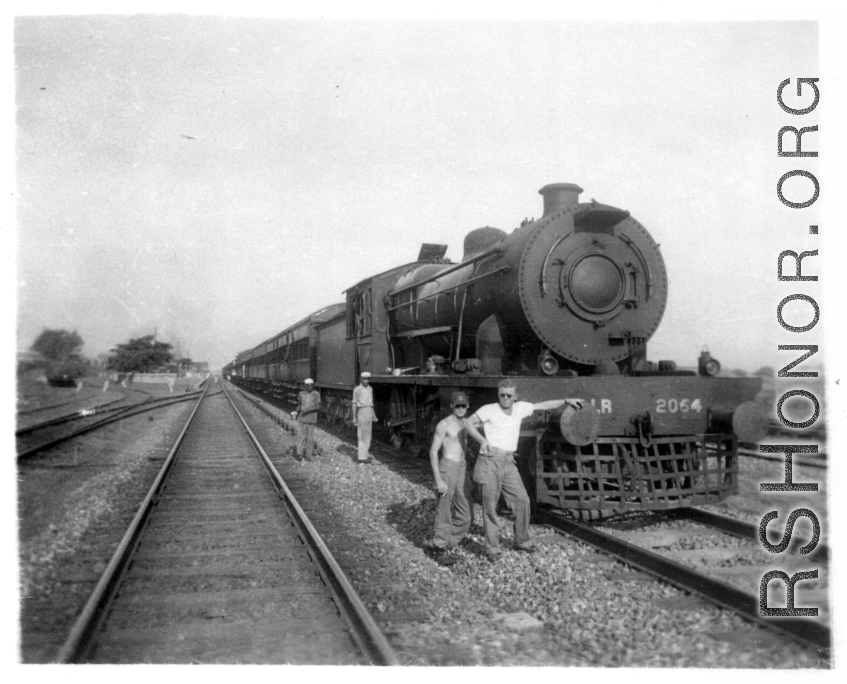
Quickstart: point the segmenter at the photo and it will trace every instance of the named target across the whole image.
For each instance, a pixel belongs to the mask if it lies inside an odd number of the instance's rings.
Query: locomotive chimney
[[[544,197],[544,208],[543,215],[547,215],[575,206],[578,202],[578,196],[584,190],[576,184],[568,183],[556,183],[547,185],[541,188],[538,193]]]

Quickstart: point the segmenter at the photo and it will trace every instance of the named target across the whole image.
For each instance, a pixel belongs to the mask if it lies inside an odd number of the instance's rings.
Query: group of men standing
[[[373,423],[378,422],[374,411],[373,390],[370,386],[371,374],[366,371],[361,373],[359,385],[354,389],[352,405],[353,423],[357,428],[358,447],[357,452],[357,460],[359,464],[369,464],[374,461],[369,452],[371,441]],[[313,460],[314,440],[314,431],[321,404],[321,395],[314,387],[314,381],[309,377],[305,382],[305,389],[298,394],[298,405],[291,414],[298,424],[298,434],[295,452],[295,458],[299,461],[305,460],[309,461]]]
[[[582,399],[563,399],[532,403],[517,400],[516,384],[510,379],[505,379],[498,384],[498,402],[482,406],[468,418],[469,399],[464,392],[453,392],[450,403],[452,414],[438,423],[430,451],[430,459],[439,500],[436,510],[432,553],[440,564],[451,565],[459,559],[455,551],[472,524],[472,506],[466,474],[467,438],[468,434],[481,445],[473,474],[473,481],[479,485],[482,503],[485,557],[491,561],[497,561],[501,555],[499,522],[496,510],[501,493],[515,518],[513,549],[531,554],[537,550],[529,539],[530,502],[515,461],[519,438],[521,421],[537,410],[551,410],[568,403],[578,408],[582,407]]]
[[[435,516],[434,535],[430,551],[439,563],[449,566],[459,560],[455,550],[470,530],[473,518],[472,499],[467,475],[468,435],[480,444],[479,454],[473,473],[473,481],[479,485],[482,503],[485,557],[492,561],[499,559],[501,552],[497,505],[502,493],[515,518],[513,548],[518,552],[533,553],[536,549],[529,539],[530,502],[515,461],[522,420],[537,410],[552,410],[567,403],[578,409],[582,408],[582,399],[562,399],[531,403],[518,400],[515,382],[507,378],[499,383],[497,391],[498,401],[481,407],[468,418],[469,400],[463,391],[452,392],[451,414],[437,424],[430,452],[435,489],[439,497]],[[358,439],[357,462],[363,465],[374,462],[369,452],[373,425],[377,421],[369,372],[363,372],[353,393],[352,416]],[[306,389],[299,393],[297,409],[291,415],[298,421],[297,460],[312,460],[314,445],[314,429],[322,400],[311,379],[306,379]]]

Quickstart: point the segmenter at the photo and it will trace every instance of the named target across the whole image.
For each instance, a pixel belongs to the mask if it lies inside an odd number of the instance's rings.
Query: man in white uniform
[[[535,410],[551,410],[568,403],[580,409],[584,400],[578,399],[551,400],[535,403],[516,401],[517,390],[513,380],[505,379],[498,384],[498,403],[484,405],[465,421],[469,435],[480,443],[481,447],[472,479],[481,486],[486,558],[493,561],[497,560],[501,553],[499,542],[499,529],[496,508],[501,492],[515,517],[514,549],[528,553],[534,553],[536,548],[530,541],[529,525],[530,502],[514,460],[520,434],[520,426],[523,419],[532,415]],[[483,428],[485,437],[478,430],[479,426]]]
[[[357,427],[358,449],[358,464],[364,464],[372,463],[373,459],[369,453],[372,431],[372,423],[377,421],[374,411],[373,388],[369,385],[371,374],[366,371],[361,373],[361,383],[354,389],[352,402],[353,416],[353,424]]]

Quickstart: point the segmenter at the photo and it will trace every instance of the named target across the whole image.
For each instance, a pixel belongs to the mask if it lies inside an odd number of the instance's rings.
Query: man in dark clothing
[[[462,391],[452,392],[451,405],[452,414],[438,422],[430,451],[430,458],[435,488],[439,496],[435,517],[434,534],[431,553],[441,565],[450,565],[460,560],[454,552],[472,525],[472,509],[469,483],[466,476],[467,433],[464,422],[469,404],[467,395]],[[439,451],[442,456],[439,463]]]
[[[314,445],[314,432],[321,401],[320,393],[313,388],[314,381],[310,378],[305,380],[306,389],[298,394],[298,405],[296,410],[291,413],[292,417],[298,420],[298,434],[295,457],[298,461],[304,458],[311,462]]]

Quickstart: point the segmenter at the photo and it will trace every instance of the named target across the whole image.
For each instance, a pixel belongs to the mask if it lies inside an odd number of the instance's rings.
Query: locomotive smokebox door
[[[628,363],[640,353],[659,325],[667,300],[667,277],[663,260],[657,245],[647,231],[624,210],[594,202],[582,204],[575,202],[581,188],[568,184],[556,184],[541,189],[545,197],[545,213],[541,220],[529,227],[520,250],[517,277],[521,310],[532,331],[531,335],[542,343],[564,368],[571,367],[582,374],[601,363]]]

